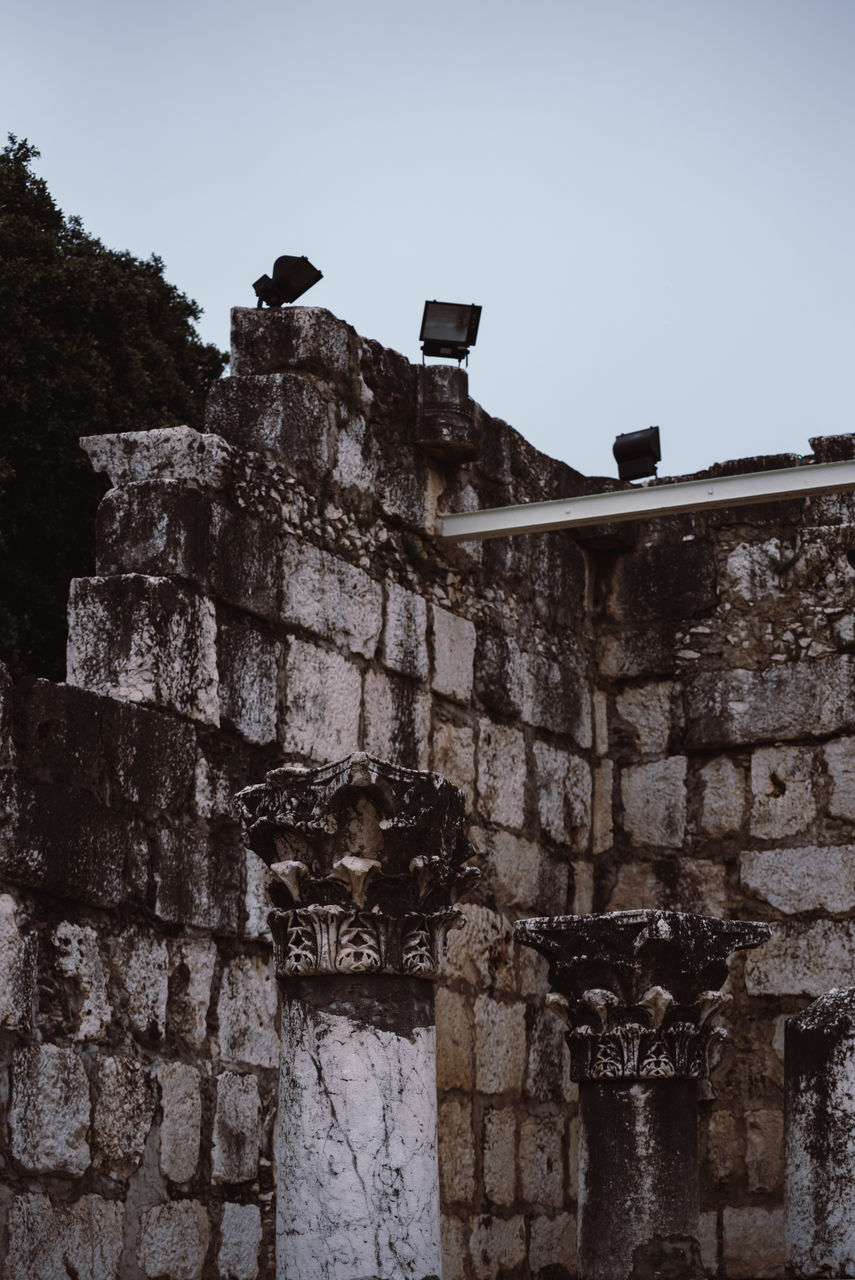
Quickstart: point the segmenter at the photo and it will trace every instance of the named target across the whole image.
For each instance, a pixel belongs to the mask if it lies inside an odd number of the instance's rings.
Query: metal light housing
[[[425,303],[420,335],[423,356],[450,357],[459,362],[468,357],[470,348],[475,345],[482,307],[474,304],[456,304],[432,300]]]
[[[265,274],[252,284],[258,300],[257,306],[261,308],[265,302],[270,307],[279,307],[286,303],[292,303],[316,283],[323,278],[322,273],[315,268],[305,256],[300,257],[284,255],[277,258],[274,264],[272,278]]]
[[[619,478],[623,480],[633,480],[656,475],[658,463],[661,459],[659,426],[652,426],[645,429],[618,435],[613,446],[613,454],[618,464]]]

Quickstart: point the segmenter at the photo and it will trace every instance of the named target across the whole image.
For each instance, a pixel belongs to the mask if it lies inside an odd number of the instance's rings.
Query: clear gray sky
[[[229,306],[254,304],[251,283],[282,253],[307,254],[326,276],[303,301],[329,308],[364,334],[419,360],[418,331],[424,298],[482,303],[482,328],[470,361],[470,394],[545,450],[590,474],[615,474],[611,448],[615,434],[658,423],[663,436],[663,475],[692,471],[724,459],[780,451],[808,452],[809,435],[855,430],[852,351],[855,273],[855,0],[420,0],[282,0],[173,0],[4,2],[0,56],[0,125],[42,149],[38,167],[59,204],[111,247],[164,257],[168,279],[203,305],[202,337],[227,347]]]

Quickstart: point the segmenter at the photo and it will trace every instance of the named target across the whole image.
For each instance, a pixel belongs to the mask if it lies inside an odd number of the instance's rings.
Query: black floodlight
[[[661,459],[659,426],[652,426],[645,429],[618,435],[613,446],[613,454],[618,464],[619,478],[623,480],[633,480],[656,475],[657,464]]]
[[[423,356],[451,357],[459,362],[468,357],[470,347],[475,345],[482,307],[472,304],[454,304],[432,300],[425,303],[420,336]]]
[[[300,257],[285,255],[278,257],[274,264],[272,277],[264,275],[254,282],[253,287],[258,299],[257,307],[261,308],[265,302],[269,307],[279,307],[286,303],[292,303],[322,278],[322,273],[315,268],[304,255]]]

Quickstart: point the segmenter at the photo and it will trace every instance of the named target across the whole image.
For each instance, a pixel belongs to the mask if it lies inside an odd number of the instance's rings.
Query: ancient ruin
[[[97,576],[71,584],[67,683],[0,681],[0,1277],[4,1280],[255,1280],[276,1275],[280,1040],[310,1044],[300,1025],[336,1016],[333,1006],[280,1006],[276,972],[307,965],[305,982],[376,983],[400,993],[440,958],[431,931],[449,903],[422,905],[423,927],[378,935],[359,915],[384,889],[368,827],[386,820],[377,785],[354,850],[328,849],[336,896],[316,901],[318,878],[295,833],[278,852],[245,837],[232,797],[363,753],[399,769],[441,774],[466,797],[462,828],[482,875],[466,901],[467,926],[447,933],[444,975],[435,992],[438,1146],[443,1280],[566,1280],[577,1275],[580,1061],[548,1007],[548,961],[511,937],[518,919],[649,909],[773,924],[771,940],[730,962],[729,1045],[699,1099],[699,1258],[708,1273],[734,1280],[777,1278],[784,1267],[784,1022],[833,987],[849,987],[855,959],[855,669],[853,500],[849,494],[454,546],[435,538],[435,514],[618,488],[547,458],[469,398],[465,372],[424,370],[316,308],[235,309],[231,371],[210,397],[205,433],[181,427],[85,440],[91,463],[112,482],[99,510]],[[338,905],[358,923],[345,948],[317,947]],[[855,457],[855,437],[818,434],[812,458]],[[713,474],[798,464],[781,456],[724,463]],[[407,1015],[426,1045],[430,1010],[413,999]],[[430,866],[416,867],[404,895],[409,909]],[[268,926],[268,886],[285,916]],[[354,973],[323,972],[346,954]]]

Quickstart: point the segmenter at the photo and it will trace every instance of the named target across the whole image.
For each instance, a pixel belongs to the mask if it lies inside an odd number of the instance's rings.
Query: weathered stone
[[[220,1245],[217,1257],[219,1276],[224,1280],[256,1280],[258,1273],[258,1254],[262,1238],[262,1227],[260,1209],[254,1204],[245,1205],[229,1202],[225,1202],[220,1227]]]
[[[472,1127],[472,1101],[451,1097],[440,1100],[439,1106],[438,1128],[439,1140],[439,1170],[441,1195],[444,1203],[459,1202],[470,1204],[475,1192],[475,1152]]]
[[[590,839],[592,795],[591,771],[586,761],[574,755],[559,750],[538,741],[534,746],[534,754],[537,783],[538,812],[542,829],[553,840],[570,845],[574,851],[585,849]]]
[[[137,1249],[137,1261],[145,1276],[152,1280],[168,1276],[170,1280],[200,1280],[210,1237],[210,1229],[207,1212],[202,1204],[194,1200],[177,1200],[143,1211]]]
[[[666,682],[652,682],[627,688],[617,695],[615,704],[618,716],[628,724],[633,735],[635,752],[642,754],[658,754],[666,751],[671,730],[671,684]]]
[[[510,992],[514,989],[513,948],[511,927],[508,921],[497,912],[476,904],[469,904],[466,909],[466,921],[463,928],[449,932],[447,943],[445,973],[447,979],[461,978],[475,989],[494,987],[498,990]]]
[[[383,593],[381,585],[361,569],[310,544],[290,537],[285,543],[283,553],[283,585],[282,620],[288,624],[300,626],[324,639],[366,658],[374,657],[383,622]]]
[[[516,1116],[512,1107],[486,1110],[484,1117],[483,1168],[484,1190],[491,1204],[501,1208],[509,1207],[516,1199],[516,1139],[517,1133]]]
[[[489,711],[501,716],[521,716],[525,709],[529,711],[533,684],[528,667],[529,655],[524,655],[516,641],[504,631],[483,625],[478,631],[475,655],[474,687],[480,701]]]
[[[431,742],[434,771],[445,777],[464,792],[467,800],[467,807],[471,808],[474,802],[475,762],[474,734],[471,727],[441,721],[435,723]]]
[[[790,741],[808,735],[828,735],[855,730],[855,658],[845,654],[754,670],[699,671],[686,683],[686,742],[691,748],[713,748],[780,740]]]
[[[472,1012],[468,1001],[460,994],[441,986],[436,990],[437,1064],[437,1084],[440,1091],[454,1089],[471,1090],[473,1081],[473,1041]]]
[[[233,307],[231,314],[231,353],[230,374],[233,379],[299,370],[327,379],[345,378],[354,370],[357,337],[352,328],[323,308],[302,306],[290,306],[286,308],[263,310],[247,307]]]
[[[565,1028],[548,1008],[536,1008],[528,1010],[528,1059],[524,1085],[525,1096],[544,1102],[548,1101],[566,1104],[576,1100],[578,1088],[570,1076],[571,1059],[565,1036]]]
[[[318,648],[299,639],[292,639],[288,645],[285,667],[285,696],[280,727],[280,741],[284,750],[296,752],[317,760],[337,759],[345,752],[355,750],[358,745],[362,680],[359,668],[339,654]]]
[[[805,995],[816,997],[835,987],[843,987],[850,983],[855,963],[855,922],[819,920],[811,923],[785,922],[775,926],[771,940],[761,952],[747,958],[745,970],[746,990],[752,995]]]
[[[245,892],[244,901],[245,913],[243,932],[245,937],[272,942],[268,921],[269,903],[267,897],[268,888],[274,877],[263,861],[252,850],[244,849],[245,878]]]
[[[334,404],[328,387],[298,373],[279,373],[240,378],[234,376],[221,379],[212,386],[206,404],[206,426],[241,448],[267,453],[299,471],[304,469],[311,475],[328,469],[333,456],[336,431]]]
[[[277,726],[279,671],[283,646],[245,620],[222,622],[217,639],[220,713],[224,726],[231,726],[249,742],[258,745],[266,745],[276,740]]]
[[[77,1280],[118,1280],[122,1245],[123,1205],[96,1195],[84,1195],[73,1205],[53,1205],[45,1194],[36,1193],[16,1197],[10,1209],[8,1224],[8,1250],[1,1274],[4,1280],[65,1280],[72,1276]]]
[[[762,850],[743,854],[740,860],[740,878],[746,889],[757,894],[786,915],[819,909],[838,914],[850,911],[855,907],[855,846],[807,847],[791,849]]]
[[[504,1272],[521,1265],[525,1257],[525,1238],[524,1219],[518,1215],[504,1220],[487,1215],[474,1218],[469,1244],[475,1280],[493,1280]]]
[[[469,1275],[468,1260],[469,1256],[467,1242],[462,1222],[444,1211],[441,1216],[442,1274],[443,1280],[468,1280]]]
[[[427,767],[430,745],[430,695],[411,679],[390,677],[376,671],[369,671],[365,674],[363,695],[364,715],[364,749],[377,757],[405,767],[423,769]]]
[[[121,577],[76,579],[72,582],[69,606],[68,683],[124,701],[148,703],[168,708],[204,723],[218,725],[219,715],[215,640],[217,623],[211,602],[166,578],[126,575]]]
[[[225,1072],[217,1079],[217,1102],[213,1129],[212,1162],[212,1178],[214,1182],[242,1182],[255,1178],[258,1165],[260,1134],[260,1101],[256,1076]]]
[[[524,823],[526,768],[525,740],[521,731],[481,719],[478,752],[477,777],[480,809],[483,816],[488,822],[519,829]]]
[[[675,664],[673,637],[674,625],[661,623],[657,626],[640,627],[631,631],[602,635],[599,672],[608,679],[622,680],[640,677],[668,676],[673,672]]]
[[[737,1118],[732,1112],[724,1110],[716,1110],[709,1115],[707,1127],[706,1154],[706,1166],[710,1179],[716,1187],[726,1184],[739,1176],[741,1141]]]
[[[530,1231],[530,1244],[528,1254],[529,1265],[534,1276],[540,1276],[545,1270],[545,1276],[575,1273],[577,1267],[576,1234],[576,1224],[574,1215],[564,1212],[553,1217],[539,1216],[532,1219]],[[554,1271],[555,1267],[563,1270]]]
[[[510,1092],[518,1094],[521,1090],[525,1068],[525,1008],[519,1004],[501,1004],[487,996],[478,996],[475,1001],[475,1085],[483,1093],[496,1094]]]
[[[521,910],[533,910],[540,897],[539,892],[546,860],[537,844],[505,831],[477,830],[472,835],[485,866],[485,884],[492,892],[500,909],[511,914],[516,914]],[[546,910],[550,904],[544,904]]]
[[[61,972],[74,979],[80,996],[75,1037],[80,1040],[99,1040],[104,1038],[111,1016],[107,993],[106,981],[95,930],[88,926],[80,926],[63,921],[54,931],[53,940],[57,954],[57,966]]]
[[[93,1163],[120,1178],[127,1178],[137,1167],[142,1157],[154,1113],[154,1101],[142,1065],[133,1058],[102,1055],[99,1060],[92,1125]]]
[[[826,743],[822,749],[827,770],[832,782],[831,795],[828,804],[828,812],[830,816],[842,818],[848,821],[855,821],[855,737],[845,737]]]
[[[682,755],[624,769],[621,774],[621,791],[624,809],[625,827],[631,838],[638,843],[674,848],[681,847],[685,833],[686,811],[686,759]]]
[[[608,900],[608,911],[658,908],[723,918],[727,913],[727,889],[726,866],[705,860],[664,859],[652,864],[637,862],[624,864],[619,870],[616,882]]]
[[[548,1208],[562,1208],[564,1201],[563,1158],[561,1128],[550,1118],[528,1117],[521,1122],[519,1138],[521,1194],[526,1202]]]
[[[597,767],[592,774],[593,790],[592,813],[592,851],[595,856],[611,848],[613,843],[613,793],[614,767],[612,761],[604,760]]]
[[[385,586],[385,614],[382,638],[382,660],[386,667],[403,675],[423,680],[427,678],[429,670],[429,659],[427,643],[427,604],[423,597],[399,585],[392,579],[387,579]]]
[[[170,1062],[159,1065],[157,1076],[161,1094],[162,1118],[160,1133],[159,1168],[164,1176],[177,1183],[187,1183],[194,1177],[199,1157],[201,1133],[201,1098],[199,1073],[193,1066],[180,1062]]]
[[[168,1023],[170,1031],[179,1036],[193,1049],[202,1049],[207,1035],[207,1018],[211,997],[211,987],[217,956],[216,946],[211,940],[202,938],[186,939],[176,938],[169,941]]]
[[[110,959],[113,976],[122,989],[121,1006],[133,1030],[142,1037],[156,1040],[162,1037],[165,1032],[168,991],[168,955],[166,941],[135,928],[130,928],[110,941]]]
[[[204,488],[220,489],[226,484],[231,467],[232,452],[228,444],[217,435],[200,433],[186,425],[145,431],[84,437],[79,443],[89,457],[94,471],[106,473],[114,487],[155,480],[167,480],[189,482]]]
[[[224,1064],[274,1067],[278,1060],[278,1042],[274,1024],[277,1005],[276,985],[271,966],[254,956],[239,956],[225,967],[217,1006],[220,1056]]]
[[[438,693],[463,704],[468,703],[472,695],[476,631],[472,622],[436,605],[431,605],[434,669],[432,688]]]
[[[713,548],[708,540],[679,541],[672,539],[662,539],[618,558],[608,604],[614,620],[637,622],[687,619],[713,607],[716,602],[716,572]]]
[[[35,934],[26,929],[24,915],[13,896],[0,893],[0,1027],[11,1029],[28,1029],[32,1021],[32,1003],[35,989],[37,947]]]
[[[779,1191],[783,1178],[784,1136],[784,1119],[781,1110],[762,1109],[746,1113],[746,1153],[745,1157],[749,1191],[764,1193]]]
[[[735,1280],[776,1280],[784,1274],[784,1218],[782,1209],[750,1208],[725,1208],[723,1212],[724,1262],[725,1274]]]
[[[157,858],[154,875],[156,890],[155,911],[165,921],[235,933],[238,925],[239,868],[234,857],[235,832],[233,823],[211,827],[201,822],[190,826],[164,825],[156,833]]]
[[[90,1121],[89,1083],[80,1057],[73,1051],[48,1044],[15,1049],[12,1065],[12,1095],[9,1116],[12,1155],[25,1172],[39,1174],[62,1174],[79,1177],[90,1165],[90,1151],[87,1139]]]
[[[750,827],[753,836],[770,839],[777,839],[803,831],[811,826],[816,812],[812,788],[813,752],[806,748],[776,747],[756,749],[751,759],[751,780],[753,799]]]
[[[744,821],[745,781],[743,770],[727,756],[719,756],[712,760],[699,771],[702,784],[702,801],[700,825],[705,834],[716,837],[738,834]]]

